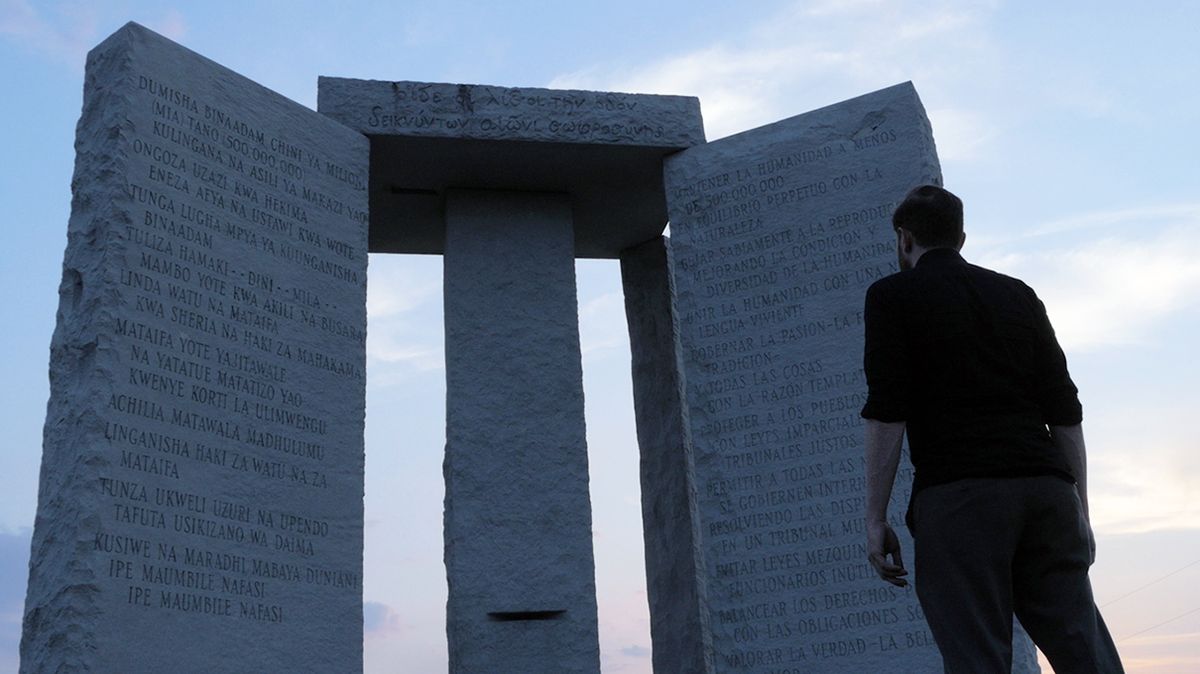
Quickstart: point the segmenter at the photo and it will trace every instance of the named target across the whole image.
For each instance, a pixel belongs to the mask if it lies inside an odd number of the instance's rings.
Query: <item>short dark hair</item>
[[[917,244],[926,248],[957,247],[963,234],[963,208],[962,201],[948,190],[934,185],[921,185],[910,191],[894,212],[892,218],[893,227],[897,230],[901,228],[911,232]]]

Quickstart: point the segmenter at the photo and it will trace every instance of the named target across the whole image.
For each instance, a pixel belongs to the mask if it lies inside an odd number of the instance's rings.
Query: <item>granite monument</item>
[[[51,391],[22,646],[22,671],[361,671],[363,439],[367,252],[443,255],[447,389],[444,528],[451,672],[598,672],[600,668],[574,261],[578,258],[620,259],[632,349],[654,670],[658,673],[940,671],[940,661],[913,594],[885,585],[870,572],[863,545],[861,306],[866,285],[896,268],[889,217],[894,203],[914,184],[941,181],[930,125],[912,84],[903,84],[707,144],[697,99],[691,97],[321,77],[315,113],[133,23],[89,54],[57,328],[51,348]],[[1015,672],[1038,671],[1029,641],[1021,636]],[[893,494],[897,528],[907,492]]]

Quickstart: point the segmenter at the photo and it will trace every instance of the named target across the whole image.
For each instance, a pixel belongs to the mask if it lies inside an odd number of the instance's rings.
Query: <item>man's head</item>
[[[922,185],[910,191],[893,214],[892,221],[897,234],[898,255],[902,269],[910,269],[926,250],[937,248],[961,249],[965,239],[963,227],[963,206],[961,200],[949,191],[935,185]]]

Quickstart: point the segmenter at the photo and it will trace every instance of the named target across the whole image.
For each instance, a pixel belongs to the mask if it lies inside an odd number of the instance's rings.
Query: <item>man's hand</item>
[[[892,528],[885,521],[867,521],[867,550],[869,561],[883,580],[898,587],[905,587],[909,584],[905,577],[908,573],[904,567],[901,555],[901,547],[897,536]]]
[[[867,550],[869,561],[883,580],[899,587],[905,587],[908,583],[903,577],[907,574],[902,561],[899,541],[895,533],[886,521],[889,500],[901,453],[901,447],[906,428],[906,422],[884,422],[868,418],[866,422],[865,441],[866,483],[867,490],[866,507]]]

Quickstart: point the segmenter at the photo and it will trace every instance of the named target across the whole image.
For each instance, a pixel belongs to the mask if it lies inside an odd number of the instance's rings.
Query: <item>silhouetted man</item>
[[[867,291],[865,306],[866,335],[864,365],[870,394],[861,414],[866,419],[867,553],[882,579],[899,587],[908,584],[898,539],[887,522],[887,507],[906,432],[914,471],[913,495],[906,518],[915,540],[918,597],[949,673],[1010,673],[1013,612],[1059,674],[1123,672],[1119,658],[1093,598],[1087,570],[1094,558],[1094,542],[1088,518],[1085,452],[1078,395],[1044,308],[1032,289],[1018,280],[966,263],[959,253],[965,239],[961,200],[941,187],[925,185],[911,191],[893,214],[901,272],[875,282]]]

